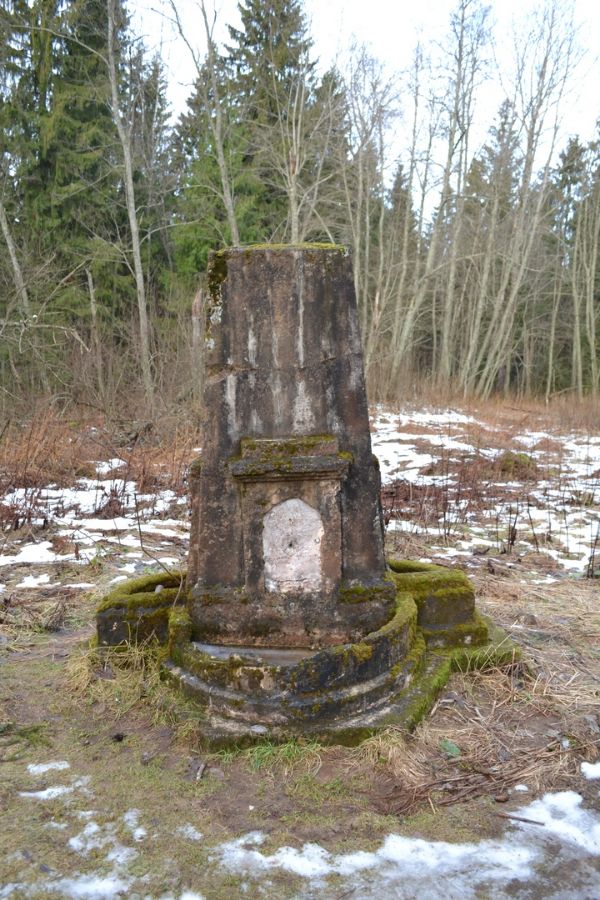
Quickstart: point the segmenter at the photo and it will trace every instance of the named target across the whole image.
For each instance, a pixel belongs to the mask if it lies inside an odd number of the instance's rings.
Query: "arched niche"
[[[324,531],[322,518],[317,510],[299,498],[292,498],[279,503],[270,509],[263,519],[263,550],[265,589],[269,592],[292,593],[310,593],[320,591],[323,586],[323,571],[321,547]]]

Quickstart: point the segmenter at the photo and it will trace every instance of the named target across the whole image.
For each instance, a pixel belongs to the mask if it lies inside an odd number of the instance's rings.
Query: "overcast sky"
[[[317,56],[323,69],[340,62],[353,39],[368,44],[372,54],[382,61],[391,74],[409,68],[417,38],[426,43],[437,42],[443,46],[448,30],[450,15],[456,4],[454,0],[306,0],[305,5]],[[600,0],[564,0],[563,7],[573,9],[583,59],[572,82],[570,96],[563,109],[560,148],[564,147],[568,135],[577,134],[585,141],[594,137],[596,121],[600,115]],[[169,96],[174,114],[183,111],[195,71],[189,53],[171,25],[168,0],[140,0],[135,6],[134,28],[143,34],[149,50],[160,48],[169,72]],[[543,8],[544,0],[490,0],[490,17],[495,43],[495,55],[501,68],[509,68],[513,30],[522,28],[523,18],[534,10]],[[504,96],[497,74],[490,68],[490,75],[482,88],[477,106],[479,127],[475,131],[475,144],[482,142]],[[202,50],[204,44],[201,20],[195,0],[175,0],[191,44]],[[227,37],[226,24],[239,24],[236,0],[217,0],[214,6],[207,0],[207,8],[217,12],[216,40],[222,40]]]

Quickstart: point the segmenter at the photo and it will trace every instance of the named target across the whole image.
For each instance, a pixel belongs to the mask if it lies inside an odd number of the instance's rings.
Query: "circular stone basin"
[[[376,707],[378,702],[384,703],[390,692],[403,689],[422,656],[423,642],[416,639],[416,606],[410,595],[398,594],[395,616],[382,628],[365,636],[359,643],[338,645],[318,651],[306,649],[273,649],[250,647],[237,647],[188,642],[177,647],[178,667],[167,663],[167,668],[180,682],[183,688],[219,715],[246,723],[283,724],[304,719],[344,716]]]

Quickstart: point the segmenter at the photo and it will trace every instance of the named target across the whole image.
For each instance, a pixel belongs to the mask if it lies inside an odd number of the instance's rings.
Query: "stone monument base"
[[[306,648],[271,648],[207,643],[196,633],[187,607],[182,575],[155,575],[122,584],[101,603],[97,617],[99,646],[113,646],[154,636],[167,647],[163,671],[173,685],[198,701],[204,723],[202,736],[207,747],[238,745],[263,739],[284,740],[291,736],[308,734],[324,742],[352,744],[389,725],[411,728],[427,713],[453,670],[491,667],[512,662],[518,657],[518,650],[508,638],[475,610],[473,586],[462,572],[428,564],[392,560],[389,564],[396,590],[395,611],[385,625],[361,638],[358,643],[342,643],[317,650]]]

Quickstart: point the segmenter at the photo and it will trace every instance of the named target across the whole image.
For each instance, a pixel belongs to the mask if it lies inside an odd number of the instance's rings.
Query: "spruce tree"
[[[297,0],[244,0],[237,5],[242,25],[239,30],[229,25],[230,43],[227,48],[227,61],[232,70],[236,93],[235,100],[246,115],[252,118],[275,122],[278,116],[278,100],[289,95],[300,71],[304,69],[312,48],[302,4]],[[308,70],[314,89],[314,63],[309,63]]]

